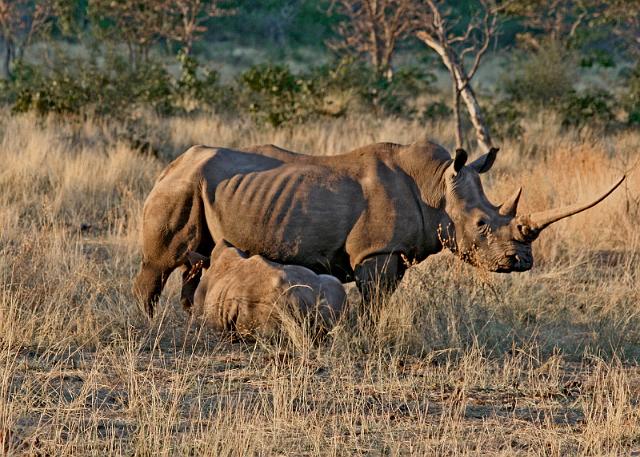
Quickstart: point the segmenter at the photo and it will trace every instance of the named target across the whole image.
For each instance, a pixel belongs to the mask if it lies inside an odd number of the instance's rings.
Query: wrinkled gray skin
[[[419,142],[407,146],[387,143],[374,144],[338,156],[312,156],[293,153],[271,145],[254,147],[243,151],[199,146],[192,147],[169,165],[160,176],[145,203],[143,217],[143,261],[133,289],[150,315],[168,276],[177,267],[183,268],[182,304],[188,310],[200,277],[188,275],[187,252],[194,251],[206,256],[212,251],[216,240],[224,239],[250,255],[261,255],[278,263],[302,265],[318,273],[329,273],[344,282],[355,280],[366,301],[377,286],[392,291],[405,272],[406,265],[421,261],[447,247],[472,264],[497,272],[526,271],[533,266],[531,244],[543,228],[556,221],[594,205],[608,195],[622,181],[593,203],[515,217],[520,191],[500,206],[491,205],[483,191],[480,175],[490,169],[496,157],[496,148],[468,165],[466,151],[457,150],[454,160],[442,146],[429,142]]]
[[[338,279],[329,275],[319,275],[304,267],[295,265],[284,265],[269,261],[259,255],[249,256],[223,240],[216,244],[210,259],[193,252],[188,252],[188,261],[192,266],[191,273],[202,267],[206,269],[196,290],[193,305],[193,315],[202,320],[209,326],[219,331],[230,331],[241,336],[272,335],[279,329],[283,315],[302,318],[310,316],[318,328],[330,328],[339,316],[346,301],[346,292]]]

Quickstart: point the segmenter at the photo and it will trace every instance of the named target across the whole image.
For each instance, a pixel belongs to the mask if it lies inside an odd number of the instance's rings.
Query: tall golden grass
[[[130,282],[138,267],[140,214],[143,200],[166,161],[194,143],[227,146],[272,143],[311,154],[336,154],[375,141],[409,142],[427,137],[450,147],[454,139],[449,124],[427,127],[406,121],[352,118],[316,123],[287,130],[259,130],[242,121],[227,121],[213,117],[147,119],[154,142],[160,145],[160,159],[140,155],[119,139],[118,131],[91,122],[73,123],[0,113],[0,451],[10,455],[595,455],[626,455],[640,447],[640,286],[640,172],[631,173],[624,187],[596,208],[552,226],[533,246],[537,264],[528,274],[492,275],[474,269],[443,253],[411,269],[394,295],[380,299],[375,320],[355,305],[327,337],[319,341],[303,327],[288,324],[283,340],[234,343],[190,324],[178,305],[179,278],[170,279],[157,318],[148,323],[130,296]],[[486,192],[495,203],[523,184],[522,212],[589,198],[604,189],[639,159],[640,133],[598,135],[594,132],[561,132],[552,116],[529,119],[524,141],[504,143],[495,169],[485,179]]]

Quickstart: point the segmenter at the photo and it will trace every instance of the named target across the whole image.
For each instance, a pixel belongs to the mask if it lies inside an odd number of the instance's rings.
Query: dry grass
[[[0,441],[10,455],[481,455],[626,455],[640,448],[640,287],[640,173],[633,174],[624,188],[596,209],[557,224],[533,246],[539,263],[530,274],[485,275],[444,254],[411,269],[397,293],[381,302],[374,322],[354,306],[328,338],[316,342],[304,328],[288,327],[289,338],[250,345],[229,342],[190,326],[177,304],[178,280],[170,280],[158,317],[149,325],[134,304],[128,289],[137,266],[140,208],[165,159],[194,143],[231,146],[270,142],[306,152],[335,154],[372,141],[410,142],[425,135],[424,127],[395,120],[350,119],[315,124],[288,131],[261,131],[241,122],[231,123],[209,118],[149,120],[154,137],[162,143],[163,161],[141,156],[93,123],[65,124],[0,114]],[[516,184],[525,184],[524,209],[537,209],[595,195],[639,157],[640,133],[601,137],[559,132],[552,119],[531,119],[523,144],[504,144],[497,168],[486,179],[487,194],[497,201],[511,192]],[[452,129],[445,125],[433,127],[429,135],[450,147]]]

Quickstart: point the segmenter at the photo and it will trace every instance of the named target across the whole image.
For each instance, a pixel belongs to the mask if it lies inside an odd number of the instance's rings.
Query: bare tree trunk
[[[131,42],[127,41],[127,45],[129,57],[129,63],[131,68],[135,68],[135,61],[134,50],[134,46]]]
[[[11,68],[11,63],[13,59],[13,48],[12,44],[10,40],[5,39],[3,40],[4,48],[4,54],[2,60],[2,65],[0,73],[0,78],[7,80],[12,77]]]
[[[457,86],[454,80],[452,91],[453,91],[453,106],[454,116],[456,128],[455,127],[456,139],[456,149],[463,148],[462,122],[460,110],[460,92],[457,87]]]
[[[489,150],[492,144],[488,128],[482,115],[480,107],[478,103],[474,92],[468,82],[460,89],[460,93],[465,104],[475,131],[477,140],[480,147],[485,152]]]
[[[470,85],[469,80],[461,64],[457,59],[455,54],[446,46],[441,43],[436,41],[425,32],[418,32],[417,37],[439,54],[444,64],[448,69],[453,82],[454,94],[454,100],[459,103],[460,96],[465,104],[474,128],[479,147],[486,152],[491,148],[491,140],[488,128],[482,116],[480,107],[477,101],[475,94]],[[458,112],[457,121],[457,127],[460,131],[459,135],[462,136],[460,122],[459,110],[454,104],[454,112]],[[463,141],[456,141],[461,144]]]

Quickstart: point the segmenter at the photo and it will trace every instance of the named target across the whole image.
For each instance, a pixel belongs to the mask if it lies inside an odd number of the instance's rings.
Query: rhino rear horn
[[[526,217],[527,221],[528,229],[537,233],[551,224],[567,217],[571,216],[588,209],[598,204],[613,192],[625,179],[627,175],[623,175],[612,187],[599,197],[589,203],[576,204],[560,208],[533,213]]]
[[[517,207],[522,191],[522,186],[516,190],[516,192],[510,196],[501,206],[500,204],[499,213],[500,215],[505,216],[515,217],[517,211]]]

